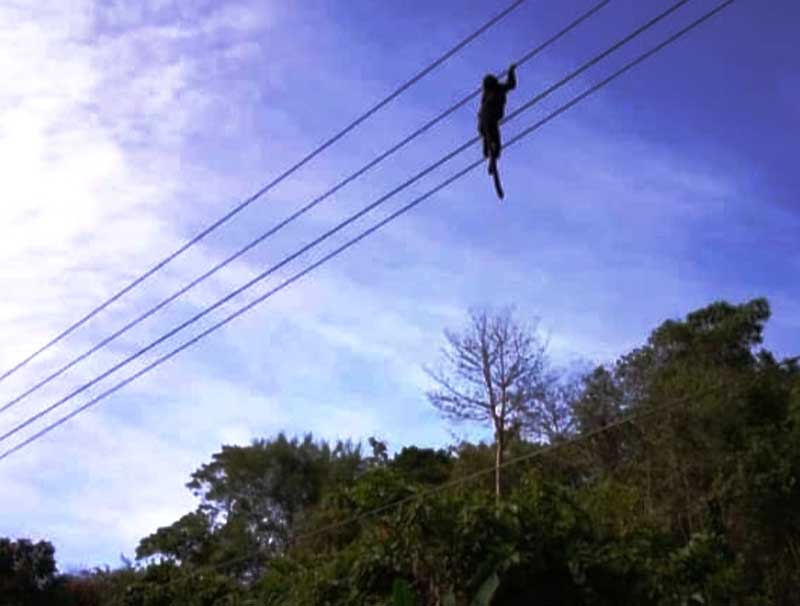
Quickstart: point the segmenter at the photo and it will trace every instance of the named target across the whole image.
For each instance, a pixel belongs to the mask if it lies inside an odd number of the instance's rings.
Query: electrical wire
[[[38,356],[59,342],[183,253],[191,247],[221,226],[339,140],[470,43],[523,4],[527,0],[515,0],[513,3],[407,81],[340,131],[327,140],[255,193],[240,203],[220,218],[205,228],[181,246],[106,300],[14,366],[0,375],[0,382],[25,366]]]
[[[59,407],[157,346],[271,275],[289,263],[343,229],[464,151],[481,139],[477,135],[386,194],[291,254],[238,288],[121,361],[90,381],[80,386],[59,400],[20,423],[0,436],[1,443],[42,417]],[[503,122],[511,121],[609,55],[619,49],[682,6],[690,0],[679,1],[573,71],[563,78],[523,104],[506,117]]]
[[[162,364],[176,355],[287,287],[389,223],[482,164],[484,160],[478,160],[459,171],[435,187],[394,212],[294,275],[185,342],[176,348],[156,359],[143,368],[32,435],[16,445],[0,454],[0,461],[42,437],[48,433]],[[727,0],[679,30],[657,45],[628,63],[534,124],[526,128],[509,140],[505,147],[510,147],[599,90],[720,12],[736,0]],[[54,408],[54,405],[25,422],[26,426]],[[371,207],[367,207],[346,221],[351,222]],[[107,372],[100,378],[113,372],[117,367]],[[7,433],[0,441],[12,434]],[[19,426],[13,432],[23,428]],[[101,379],[96,379],[91,384],[95,383]]]
[[[481,91],[477,89],[437,116],[424,124],[412,133],[327,191],[310,202],[195,279],[93,346],[0,407],[1,414],[34,393],[142,322],[182,296],[201,283],[300,217],[399,150],[477,96]],[[516,64],[520,66],[547,48],[607,5],[612,0],[603,0],[581,15],[556,34],[521,57]]]

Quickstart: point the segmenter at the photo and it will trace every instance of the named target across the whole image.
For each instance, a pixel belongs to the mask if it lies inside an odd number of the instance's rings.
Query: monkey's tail
[[[493,178],[494,185],[498,198],[502,200],[504,197],[504,193],[500,179],[499,174],[497,167],[496,159],[490,159],[489,171]]]

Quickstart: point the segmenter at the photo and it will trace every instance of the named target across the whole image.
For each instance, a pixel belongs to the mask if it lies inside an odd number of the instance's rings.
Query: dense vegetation
[[[465,331],[448,334],[442,368],[430,372],[438,387],[428,397],[447,418],[482,423],[492,431],[492,443],[461,443],[443,451],[409,446],[390,456],[387,445],[373,439],[365,446],[280,436],[245,446],[225,446],[193,474],[187,487],[199,497],[198,508],[139,542],[136,565],[69,576],[57,574],[50,545],[0,540],[0,600],[4,604],[70,604],[78,606],[345,605],[708,605],[797,605],[800,569],[800,369],[796,360],[779,360],[760,346],[770,307],[760,298],[737,306],[720,302],[659,326],[641,347],[572,381],[552,371],[536,337],[509,314],[475,314]]]

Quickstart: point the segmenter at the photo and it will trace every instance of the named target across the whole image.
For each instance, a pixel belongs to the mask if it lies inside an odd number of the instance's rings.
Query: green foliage
[[[10,606],[24,606],[45,603],[53,589],[56,581],[56,566],[53,546],[49,542],[41,541],[34,543],[27,539],[12,540],[0,537],[0,597]]]
[[[289,439],[280,433],[274,440],[256,440],[250,447],[226,446],[193,474],[188,486],[202,501],[197,510],[184,516],[176,522],[143,539],[137,549],[137,558],[158,557],[189,566],[222,565],[224,571],[246,581],[250,581],[262,574],[266,562],[286,548],[298,524],[319,503],[328,487],[352,482],[364,467],[359,447],[343,441],[332,447],[324,442],[316,442],[310,434],[301,439]],[[243,553],[254,554],[248,558],[238,558]]]
[[[170,562],[163,562],[148,567],[136,580],[126,586],[122,606],[239,606],[243,604],[242,589],[232,578],[212,571],[194,570],[179,567]]]
[[[391,461],[391,467],[396,470],[411,482],[422,484],[438,484],[446,480],[450,475],[453,463],[449,454],[444,450],[425,449],[412,446],[403,448]]]
[[[462,443],[446,451],[408,446],[391,457],[387,444],[371,438],[371,455],[363,458],[359,446],[278,437],[246,447],[225,447],[192,475],[189,486],[201,500],[199,508],[142,540],[137,551],[139,566],[58,578],[50,547],[0,540],[0,596],[13,606],[43,603],[70,606],[412,606],[508,606],[536,604],[587,606],[791,606],[800,583],[800,369],[797,362],[781,364],[767,351],[759,350],[770,307],[760,299],[739,305],[719,302],[657,327],[645,343],[612,364],[592,370],[582,380],[580,390],[558,400],[552,452],[543,444],[527,442],[519,427],[508,427],[502,454],[508,461],[525,454],[527,462],[503,467],[503,500],[496,500],[493,472],[498,444]],[[574,430],[581,441],[573,445],[558,441]],[[637,421],[603,428],[635,414]],[[564,404],[571,407],[564,422]]]
[[[496,592],[500,584],[500,579],[497,572],[493,572],[481,585],[471,602],[471,606],[490,606],[492,599]]]
[[[144,558],[158,554],[170,558],[189,564],[207,562],[210,557],[209,551],[213,546],[213,528],[208,516],[201,512],[193,512],[184,516],[170,526],[160,529],[154,534],[142,539],[136,551],[137,558]]]
[[[416,606],[417,602],[415,595],[412,588],[409,583],[401,579],[395,579],[392,589],[392,606]]]

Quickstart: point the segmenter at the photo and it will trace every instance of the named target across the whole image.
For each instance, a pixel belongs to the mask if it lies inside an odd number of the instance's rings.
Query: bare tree
[[[535,326],[526,327],[515,320],[511,308],[497,313],[471,311],[469,326],[461,334],[445,330],[446,344],[442,352],[445,369],[438,371],[426,370],[438,387],[427,394],[432,404],[444,417],[457,422],[466,421],[490,423],[494,434],[496,450],[495,469],[495,487],[497,498],[501,496],[501,468],[512,426],[524,424],[528,411],[547,396],[547,386],[545,346],[536,335]]]

